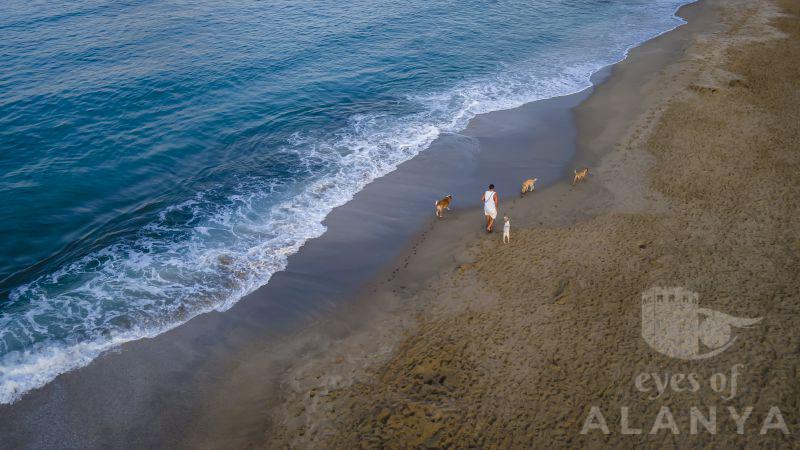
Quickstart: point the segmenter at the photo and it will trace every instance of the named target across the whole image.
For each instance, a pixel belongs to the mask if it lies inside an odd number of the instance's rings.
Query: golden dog
[[[526,192],[533,192],[535,189],[535,184],[538,179],[539,178],[532,178],[534,179],[529,179],[523,182],[521,188],[521,197],[522,195],[523,197]]]
[[[443,212],[446,208],[446,210],[450,210],[449,206],[452,201],[452,195],[447,195],[447,196],[435,202],[436,212],[436,216],[440,218],[443,217]]]
[[[574,172],[574,178],[572,184],[573,186],[580,182],[584,181],[587,176],[589,172],[589,168],[584,168],[580,171],[576,170]]]

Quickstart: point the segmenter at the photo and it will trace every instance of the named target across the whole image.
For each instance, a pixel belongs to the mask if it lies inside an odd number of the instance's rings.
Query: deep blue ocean
[[[3,0],[0,7],[0,399],[6,404],[66,371],[86,365],[103,352],[128,341],[161,333],[206,311],[223,310],[270,279],[307,240],[324,234],[323,218],[366,185],[422,151],[440,134],[460,131],[474,115],[585,89],[593,72],[624,57],[628,48],[683,23],[673,15],[683,0],[378,1],[182,0]]]

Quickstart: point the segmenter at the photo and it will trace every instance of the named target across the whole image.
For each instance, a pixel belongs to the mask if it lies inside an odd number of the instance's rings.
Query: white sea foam
[[[574,93],[590,86],[590,75],[616,59],[583,61],[564,54],[562,67],[505,70],[495,76],[464,82],[444,92],[415,95],[408,100],[419,105],[421,112],[403,117],[374,115],[353,117],[348,125],[331,136],[296,134],[282,151],[291,152],[309,166],[324,168],[302,189],[256,179],[242,180],[231,195],[211,190],[161,212],[158,219],[143,228],[134,242],[121,242],[94,253],[12,291],[7,311],[0,319],[0,403],[12,403],[29,390],[43,386],[60,374],[86,365],[103,353],[131,340],[153,337],[209,310],[226,310],[246,294],[267,283],[273,274],[285,268],[288,256],[298,251],[306,241],[324,234],[323,220],[331,210],[347,202],[368,183],[396,169],[398,165],[427,148],[441,133],[461,131],[476,114],[516,107],[531,101]],[[617,60],[622,58],[628,49],[620,49]],[[642,35],[637,42],[653,36]]]

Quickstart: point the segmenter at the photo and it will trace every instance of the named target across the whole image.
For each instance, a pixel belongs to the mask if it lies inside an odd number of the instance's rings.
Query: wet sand
[[[263,434],[251,446],[332,448],[373,447],[634,447],[759,446],[797,448],[800,342],[795,331],[800,321],[800,177],[800,84],[800,9],[795,1],[703,1],[681,9],[689,24],[636,48],[575,112],[578,133],[576,165],[591,167],[588,181],[573,188],[564,179],[545,190],[500,206],[512,219],[511,244],[479,231],[475,210],[459,210],[432,224],[391,268],[362,293],[360,303],[373,307],[358,326],[334,326],[305,335],[302,356],[287,367],[277,386],[280,396],[264,406]],[[652,349],[641,337],[641,293],[653,286],[682,286],[699,293],[700,306],[739,317],[764,319],[752,328],[728,330],[737,338],[720,356],[692,361],[668,357]],[[717,417],[711,434],[701,423],[692,431],[691,408]],[[753,407],[739,433],[729,410],[742,413]],[[603,415],[608,432],[589,416],[594,407]],[[659,395],[655,378],[672,383]],[[722,343],[703,341],[704,352]],[[686,379],[697,379],[697,388],[687,388]]]

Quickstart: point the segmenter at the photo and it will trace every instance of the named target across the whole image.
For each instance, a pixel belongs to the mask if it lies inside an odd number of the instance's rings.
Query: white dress
[[[493,191],[486,191],[484,195],[484,214],[489,216],[493,219],[495,219],[497,215],[497,212],[494,201],[494,195],[497,194]]]

